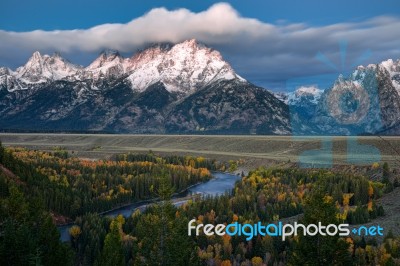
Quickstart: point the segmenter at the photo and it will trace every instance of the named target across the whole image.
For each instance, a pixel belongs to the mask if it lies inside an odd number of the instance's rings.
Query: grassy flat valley
[[[169,153],[213,157],[219,159],[244,159],[252,167],[256,167],[260,164],[265,164],[269,162],[297,162],[300,154],[308,150],[320,149],[322,142],[332,141],[332,148],[333,162],[338,165],[347,164],[348,143],[374,146],[380,151],[381,161],[387,162],[394,167],[400,167],[400,137],[381,137],[373,136],[351,137],[337,137],[269,136],[257,136],[239,135],[235,136],[227,135],[122,135],[90,134],[31,134],[1,133],[0,139],[5,146],[23,146],[30,149],[51,150],[55,147],[60,147],[74,153],[77,157],[94,158],[108,158],[115,154],[131,152],[146,152],[150,150],[160,153]],[[366,163],[370,159],[369,155],[355,149],[353,155],[362,161],[364,155]]]

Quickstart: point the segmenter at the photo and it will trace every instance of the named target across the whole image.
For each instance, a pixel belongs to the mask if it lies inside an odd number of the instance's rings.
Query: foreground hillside
[[[378,174],[375,181],[361,175],[316,169],[276,168],[258,168],[243,176],[232,191],[216,197],[201,197],[185,202],[179,207],[172,205],[170,200],[173,193],[194,182],[207,180],[209,172],[204,167],[223,170],[227,165],[203,158],[173,156],[161,157],[154,154],[124,154],[117,156],[116,160],[84,160],[72,157],[64,150],[60,149],[50,152],[36,151],[19,148],[0,148],[0,259],[2,264],[26,265],[33,261],[45,265],[52,265],[59,259],[66,265],[251,265],[321,265],[321,261],[328,265],[396,265],[400,260],[398,231],[389,232],[390,227],[386,228],[384,239],[365,238],[354,235],[344,238],[337,236],[325,237],[319,236],[289,237],[284,241],[279,237],[259,235],[250,239],[245,235],[227,236],[187,236],[188,220],[195,219],[195,224],[244,223],[272,223],[296,216],[303,224],[330,224],[349,223],[353,226],[390,219],[392,214],[386,216],[386,211],[393,212],[385,204],[399,184],[398,176],[391,171],[387,164],[374,166]],[[137,210],[129,217],[103,217],[97,212],[126,201],[147,198],[153,194],[165,200],[142,211]],[[74,225],[70,228],[71,242],[61,244],[49,213],[75,218]],[[229,162],[231,171],[235,169]]]

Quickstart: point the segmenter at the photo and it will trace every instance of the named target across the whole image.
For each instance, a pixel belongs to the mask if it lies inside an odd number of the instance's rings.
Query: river
[[[187,201],[187,196],[195,194],[198,194],[214,196],[225,193],[227,191],[231,191],[234,187],[236,181],[240,180],[240,176],[235,175],[226,173],[218,172],[212,172],[213,178],[207,182],[196,185],[189,188],[186,193],[181,193],[178,197],[174,197],[173,204],[177,206],[181,205]],[[143,210],[151,203],[145,201],[145,202],[134,203],[111,211],[107,212],[102,215],[110,217],[115,217],[121,214],[125,217],[129,217],[134,211],[138,209]],[[61,236],[60,238],[64,243],[70,240],[69,230],[72,225],[57,226]]]

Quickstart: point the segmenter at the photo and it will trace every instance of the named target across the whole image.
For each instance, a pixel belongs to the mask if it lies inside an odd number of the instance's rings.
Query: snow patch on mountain
[[[286,104],[287,104],[288,97],[288,93],[284,92],[273,92],[274,96],[278,99]]]
[[[295,91],[293,92],[288,93],[285,102],[289,105],[294,105],[304,101],[306,101],[313,104],[317,104],[324,90],[320,89],[316,86],[312,85],[314,86],[302,86]]]
[[[392,83],[394,87],[400,96],[400,60],[395,61],[391,59],[389,59],[387,60],[382,62],[381,65],[389,72]]]
[[[379,64],[370,64],[365,67],[363,66],[359,66],[355,72],[353,74],[353,79],[355,80],[362,81],[365,76],[365,71],[363,71],[367,68],[368,69],[377,70],[377,67],[382,70],[386,70],[389,73],[391,81],[394,87],[399,95],[400,97],[400,59],[398,60],[389,59],[385,61],[383,61]]]

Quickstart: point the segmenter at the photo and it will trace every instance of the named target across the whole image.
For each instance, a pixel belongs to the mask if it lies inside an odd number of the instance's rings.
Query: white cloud
[[[292,24],[282,21],[275,24],[265,23],[255,19],[243,17],[227,3],[220,3],[212,6],[206,11],[195,13],[185,9],[174,10],[170,11],[164,8],[156,8],[141,17],[137,18],[126,24],[104,24],[88,29],[84,29],[53,31],[11,32],[0,30],[0,65],[15,67],[24,63],[33,51],[38,50],[45,53],[60,52],[72,61],[87,64],[102,50],[107,48],[115,49],[127,54],[131,54],[151,43],[160,42],[179,42],[186,39],[195,38],[204,43],[221,51],[224,56],[241,75],[262,85],[278,82],[295,76],[319,74],[330,69],[314,59],[318,51],[323,53],[335,63],[340,65],[340,59],[338,42],[344,40],[349,44],[347,56],[349,65],[368,48],[373,53],[366,63],[372,63],[388,58],[399,58],[400,39],[397,32],[400,27],[400,19],[393,17],[378,17],[367,21],[348,23],[342,23],[318,27],[302,24]]]

